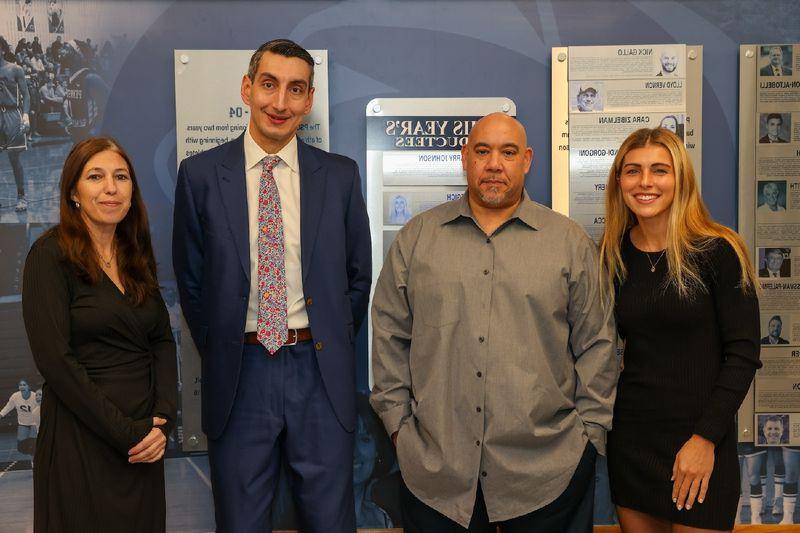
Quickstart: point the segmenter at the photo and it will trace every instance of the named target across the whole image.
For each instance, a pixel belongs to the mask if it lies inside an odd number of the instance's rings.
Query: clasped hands
[[[715,448],[714,443],[696,434],[683,445],[676,455],[671,480],[673,481],[672,500],[678,510],[690,510],[696,500],[698,504],[704,502],[708,488],[708,484],[713,470],[715,458],[714,452]]]
[[[166,424],[167,420],[159,417],[153,417],[153,428],[141,441],[128,451],[128,463],[152,463],[160,460],[163,456],[165,451],[167,439],[163,431],[158,427]]]

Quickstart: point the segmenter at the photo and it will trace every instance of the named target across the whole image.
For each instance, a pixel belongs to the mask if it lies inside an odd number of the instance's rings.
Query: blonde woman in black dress
[[[754,273],[744,244],[736,233],[712,220],[699,195],[693,169],[681,140],[666,128],[637,130],[625,140],[616,156],[607,184],[606,230],[601,243],[601,273],[606,291],[614,296],[619,332],[625,341],[624,366],[619,383],[612,430],[608,437],[608,461],[612,495],[623,531],[639,533],[732,530],[739,494],[739,473],[736,446],[735,415],[748,390],[759,363],[759,314]]]
[[[26,261],[23,285],[23,317],[35,363],[45,380],[34,470],[34,531],[38,533],[164,532],[166,517],[163,457],[168,435],[176,416],[176,360],[168,313],[159,293],[146,213],[130,159],[114,140],[94,137],[77,144],[67,157],[61,177],[60,222],[34,243]]]

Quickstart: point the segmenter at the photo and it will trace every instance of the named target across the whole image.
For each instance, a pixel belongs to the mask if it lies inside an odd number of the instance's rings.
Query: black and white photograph
[[[676,47],[665,47],[660,50],[659,57],[660,70],[655,75],[658,77],[680,77],[679,61],[680,63],[679,49]]]
[[[761,67],[758,73],[762,76],[790,76],[793,74],[792,65],[792,59],[793,53],[791,45],[766,45],[760,47],[760,61]]]
[[[789,414],[771,414],[757,414],[758,430],[758,445],[763,446],[777,446],[789,444]]]
[[[677,114],[668,114],[660,119],[658,127],[667,129],[678,136],[679,138],[684,139],[684,128],[683,115]]]
[[[763,248],[758,248],[759,267],[758,278],[786,278],[791,277],[791,248],[773,247],[765,247]]]
[[[766,324],[762,324],[762,333],[763,337],[759,340],[761,345],[787,345],[791,342],[784,336],[784,331],[787,337],[791,329],[787,316],[787,321],[781,314],[776,314],[768,317]]]
[[[757,182],[757,209],[756,207],[757,216],[766,215],[772,215],[785,213],[786,209],[786,200],[787,184],[785,180],[763,180]]]
[[[90,38],[63,40],[61,35],[55,36],[42,32],[29,38],[22,38],[14,45],[0,34],[0,113],[3,117],[4,126],[0,135],[0,224],[55,223],[59,218],[58,188],[61,166],[73,144],[100,131],[109,91],[108,81],[116,71],[115,46],[108,39],[100,49]]]
[[[584,112],[600,112],[604,110],[603,99],[603,82],[599,81],[585,81],[577,83],[574,82],[570,83],[570,89],[574,94],[570,100],[570,104],[571,111]]]
[[[783,144],[791,142],[791,113],[761,113],[759,117],[759,144],[770,144],[772,143]]]

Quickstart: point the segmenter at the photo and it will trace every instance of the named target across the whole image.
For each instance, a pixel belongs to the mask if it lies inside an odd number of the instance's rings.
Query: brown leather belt
[[[284,346],[290,346],[302,342],[311,341],[312,339],[311,328],[301,328],[299,329],[289,329],[286,342],[285,341]],[[259,345],[262,344],[258,341],[256,332],[246,332],[244,335],[244,344]]]

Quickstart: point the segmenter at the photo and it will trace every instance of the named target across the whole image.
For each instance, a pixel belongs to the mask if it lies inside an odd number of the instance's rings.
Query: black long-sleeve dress
[[[175,346],[171,333],[168,314],[160,295],[152,295],[140,306],[134,306],[105,275],[99,286],[85,283],[73,268],[62,261],[56,237],[51,234],[34,243],[26,261],[23,282],[23,317],[35,362],[45,380],[34,470],[34,532],[74,532],[164,532],[166,512],[163,461],[147,464],[127,463],[128,451],[152,430],[152,416],[160,416],[169,420],[164,429],[166,434],[175,421],[177,396]]]
[[[635,248],[626,233],[621,251],[629,276],[617,292],[616,311],[620,332],[625,340],[624,367],[619,382],[612,430],[608,436],[608,463],[612,497],[616,504],[680,524],[709,529],[732,529],[739,495],[739,473],[736,449],[737,436],[734,417],[759,366],[759,311],[756,295],[742,292],[739,280],[741,271],[736,254],[727,242],[718,238],[697,260],[707,292],[695,292],[690,299],[680,299],[673,286],[664,287],[667,276],[666,256],[658,261],[655,272],[651,272],[651,262],[656,263],[660,253],[646,253]],[[672,487],[671,476],[676,454],[694,433],[715,443],[715,462],[705,503],[695,503],[691,509],[678,511],[671,499]]]

